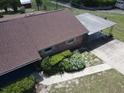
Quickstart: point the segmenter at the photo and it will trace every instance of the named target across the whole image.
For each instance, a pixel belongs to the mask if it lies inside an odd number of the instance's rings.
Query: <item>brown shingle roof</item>
[[[34,60],[39,59],[40,57],[38,53],[39,50],[43,49],[48,47],[62,42],[72,38],[75,37],[79,36],[85,33],[87,33],[87,31],[79,22],[69,11],[65,10],[60,10],[62,11],[57,11],[49,13],[40,14],[27,17],[20,18],[0,23],[0,75],[4,74],[14,69],[25,65],[28,64]]]

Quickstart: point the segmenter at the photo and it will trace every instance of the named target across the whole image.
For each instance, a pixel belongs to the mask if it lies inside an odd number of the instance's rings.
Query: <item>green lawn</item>
[[[90,13],[103,17],[107,17],[108,19],[117,23],[118,24],[114,27],[113,32],[114,38],[118,39],[122,41],[124,41],[124,15],[123,14],[119,14],[106,12],[93,11],[80,9],[74,9],[76,8],[72,9],[72,10],[76,16],[77,15],[83,13],[88,13],[86,12]],[[108,33],[110,29],[107,29],[105,30],[104,31],[106,35]]]
[[[124,93],[124,76],[115,70],[111,69],[113,70],[110,70],[94,74],[87,76],[77,79],[71,80],[72,81],[67,81],[62,83],[56,84],[53,85],[48,87],[48,93]]]

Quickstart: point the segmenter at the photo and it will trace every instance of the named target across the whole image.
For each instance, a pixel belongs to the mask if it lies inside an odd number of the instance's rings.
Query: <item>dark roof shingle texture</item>
[[[40,14],[22,18],[20,18],[0,23],[0,75],[4,74],[14,69],[26,65],[24,64],[28,64],[31,62],[36,59],[39,59],[40,57],[38,53],[40,50],[59,43],[63,42],[67,40],[81,35],[85,33],[87,33],[87,31],[79,22],[69,11],[65,10],[60,10],[62,11],[57,11],[49,13]]]

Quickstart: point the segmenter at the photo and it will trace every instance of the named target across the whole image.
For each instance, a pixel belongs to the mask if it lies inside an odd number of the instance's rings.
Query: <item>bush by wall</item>
[[[71,56],[72,54],[73,53],[69,50],[67,50],[63,52],[52,56],[51,57],[47,57],[43,59],[41,63],[41,67],[44,72],[49,75],[54,74],[61,71],[62,70],[59,66],[59,63],[64,59]]]
[[[34,88],[35,84],[35,80],[33,76],[28,76],[30,77],[25,77],[25,78],[17,81],[7,86],[0,89],[0,93],[33,93]]]
[[[21,14],[25,13],[26,11],[25,7],[23,6],[19,8],[21,9],[19,10]]]
[[[72,52],[70,50],[66,50],[68,51],[65,51],[61,53],[57,54],[53,56],[51,56],[50,60],[50,64],[53,65],[54,65],[63,60],[63,59],[72,55]]]

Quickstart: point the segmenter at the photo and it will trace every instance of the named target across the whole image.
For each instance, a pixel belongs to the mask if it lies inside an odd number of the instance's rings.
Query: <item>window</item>
[[[67,41],[66,40],[66,44],[68,44],[69,45],[74,43],[75,39],[71,39]]]
[[[44,53],[45,52],[47,53],[52,52],[53,48],[54,47],[51,47],[44,49]]]

